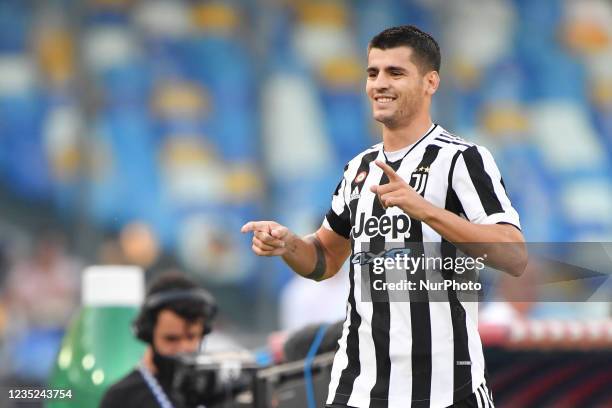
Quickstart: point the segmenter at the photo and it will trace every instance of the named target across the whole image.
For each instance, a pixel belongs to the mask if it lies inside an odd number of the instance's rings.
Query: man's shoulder
[[[455,134],[450,132],[439,125],[438,124],[435,130],[429,139],[429,144],[438,146],[445,150],[449,150],[455,152],[462,152],[470,148],[477,149],[482,146],[480,146]]]
[[[383,144],[384,143],[380,142],[364,150],[358,154],[348,161],[344,168],[344,172],[345,171],[352,167],[359,166],[362,161],[366,155],[370,155],[377,154],[382,148]]]
[[[100,406],[102,408],[117,406],[116,404],[120,402],[127,405],[127,400],[141,398],[141,393],[147,390],[146,384],[143,379],[139,371],[135,369],[108,388],[103,397]]]
[[[136,368],[129,373],[111,386],[108,390],[122,390],[131,389],[135,387],[139,387],[145,384],[141,374]]]

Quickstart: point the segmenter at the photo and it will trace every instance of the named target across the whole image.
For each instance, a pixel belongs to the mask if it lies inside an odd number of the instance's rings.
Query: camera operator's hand
[[[241,228],[242,233],[253,232],[252,247],[253,252],[260,256],[283,256],[287,251],[289,241],[293,235],[288,228],[273,221],[250,221]]]

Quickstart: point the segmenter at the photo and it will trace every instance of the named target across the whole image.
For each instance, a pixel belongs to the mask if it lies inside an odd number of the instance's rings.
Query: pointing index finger
[[[270,227],[268,222],[264,221],[251,221],[242,226],[241,231],[242,233],[255,231],[270,232]]]
[[[395,181],[400,179],[399,175],[387,164],[384,162],[376,159],[375,164],[379,167],[380,167],[387,176],[390,182],[391,181]]]

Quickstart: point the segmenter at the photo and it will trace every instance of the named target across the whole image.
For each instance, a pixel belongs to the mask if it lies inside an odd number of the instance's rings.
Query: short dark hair
[[[441,63],[441,57],[439,45],[433,37],[429,34],[412,25],[403,25],[386,29],[373,37],[368,46],[368,51],[374,48],[385,50],[402,46],[410,47],[413,51],[414,63],[418,66],[422,73],[428,72],[433,70],[439,72]]]
[[[163,310],[171,310],[183,319],[192,324],[202,320],[204,324],[204,335],[212,331],[212,324],[217,312],[217,307],[214,297],[181,272],[171,271],[156,276],[149,286],[144,303],[137,317],[133,323],[133,327],[136,337],[148,343],[152,343],[153,332],[159,313]]]
[[[173,271],[159,274],[151,283],[147,291],[146,297],[150,299],[153,294],[175,290],[190,290],[199,288],[195,282],[182,273],[177,271]],[[153,310],[155,322],[158,314],[162,309],[169,309],[187,321],[193,323],[202,318],[207,317],[202,313],[202,308],[199,302],[188,299],[181,299],[168,302]]]

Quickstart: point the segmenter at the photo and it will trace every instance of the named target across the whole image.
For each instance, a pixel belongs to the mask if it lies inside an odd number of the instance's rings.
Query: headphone
[[[204,318],[204,328],[203,335],[209,334],[212,330],[212,323],[217,313],[218,309],[215,299],[210,293],[203,289],[199,288],[191,289],[172,289],[152,294],[147,297],[137,317],[132,324],[132,329],[135,336],[144,342],[152,344],[153,340],[153,332],[156,321],[156,317],[157,313],[152,313],[157,309],[163,308],[163,306],[176,301],[190,301],[201,304],[201,311]]]

